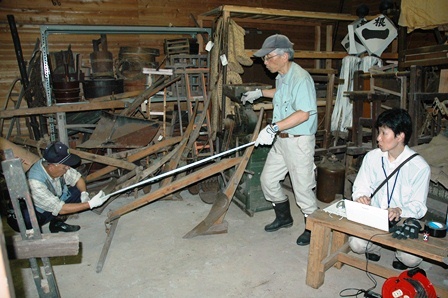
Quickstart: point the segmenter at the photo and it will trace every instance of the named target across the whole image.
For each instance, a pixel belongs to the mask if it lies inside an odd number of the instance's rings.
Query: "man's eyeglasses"
[[[264,62],[266,62],[273,58],[277,56],[281,56],[277,54],[278,55],[269,56],[265,56],[261,58]]]

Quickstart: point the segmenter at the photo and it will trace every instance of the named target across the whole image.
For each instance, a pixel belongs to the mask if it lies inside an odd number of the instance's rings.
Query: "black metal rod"
[[[23,59],[23,55],[19,36],[18,35],[17,29],[14,17],[13,15],[7,15],[8,22],[9,24],[12,37],[15,49],[17,61],[20,72],[22,85],[25,91],[25,97],[28,107],[32,107],[32,100],[31,95],[29,92],[29,82],[27,73],[25,63]],[[30,120],[33,133],[35,140],[39,140],[41,136],[40,134],[39,127],[36,116],[30,116]]]

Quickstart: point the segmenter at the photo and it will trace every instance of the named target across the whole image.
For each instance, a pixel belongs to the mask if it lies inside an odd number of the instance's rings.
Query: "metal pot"
[[[327,158],[324,157],[321,163],[317,167],[317,178],[316,195],[317,199],[323,202],[327,203],[331,203],[335,198],[335,194],[344,194],[345,167],[333,154],[331,157]]]
[[[123,79],[111,79],[107,78],[105,79],[99,79],[87,80],[83,81],[84,95],[85,99],[90,99],[109,95],[123,93]]]

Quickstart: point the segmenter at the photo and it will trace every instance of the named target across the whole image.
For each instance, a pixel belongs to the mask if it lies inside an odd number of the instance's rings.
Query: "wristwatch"
[[[279,128],[277,124],[276,123],[272,123],[271,126],[275,133],[278,133],[279,132]]]

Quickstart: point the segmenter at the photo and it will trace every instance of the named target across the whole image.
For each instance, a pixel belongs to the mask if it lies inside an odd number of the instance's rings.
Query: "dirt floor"
[[[121,217],[101,273],[96,272],[97,264],[106,238],[104,221],[107,217],[107,212],[132,201],[133,197],[121,197],[112,202],[101,215],[88,211],[69,219],[68,223],[80,225],[80,251],[78,256],[50,258],[61,297],[260,297],[339,297],[340,291],[349,290],[342,294],[355,294],[356,290],[374,287],[374,291],[380,293],[384,279],[376,276],[369,277],[365,272],[345,265],[339,270],[333,267],[326,272],[324,284],[317,290],[305,284],[309,246],[301,247],[294,243],[304,228],[303,217],[298,208],[292,205],[293,216],[295,221],[293,227],[270,233],[264,231],[263,226],[275,218],[272,210],[257,212],[252,218],[232,203],[226,216],[229,226],[227,234],[200,236],[185,240],[183,236],[204,219],[210,210],[211,205],[206,204],[197,196],[183,190],[180,200],[159,200]],[[10,260],[16,297],[38,297],[37,292],[27,260]],[[428,278],[447,283],[447,269],[423,261],[421,267],[428,273]],[[392,264],[393,253],[383,250],[381,264]],[[13,233],[4,222],[5,237]],[[49,232],[46,225],[43,232]]]

